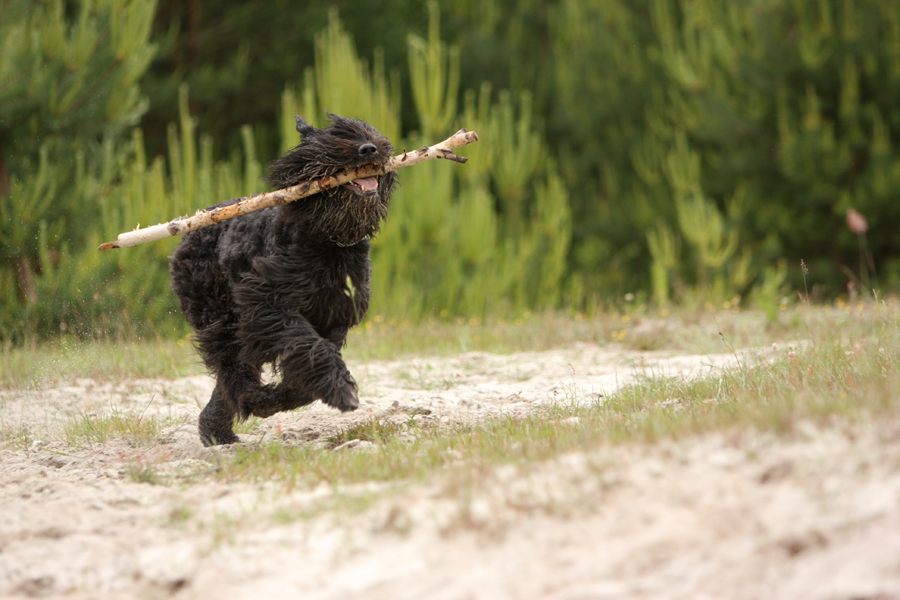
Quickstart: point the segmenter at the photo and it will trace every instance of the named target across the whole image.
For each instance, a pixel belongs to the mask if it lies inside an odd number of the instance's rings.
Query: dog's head
[[[301,143],[269,166],[266,181],[278,190],[304,181],[319,179],[350,168],[373,164],[384,165],[392,156],[393,148],[389,140],[364,121],[328,114],[332,124],[318,130],[297,116],[297,129],[301,136]],[[286,206],[285,217],[300,222],[307,234],[320,241],[332,241],[342,246],[353,245],[378,232],[382,221],[386,218],[390,196],[396,183],[395,173],[360,179],[292,203]]]

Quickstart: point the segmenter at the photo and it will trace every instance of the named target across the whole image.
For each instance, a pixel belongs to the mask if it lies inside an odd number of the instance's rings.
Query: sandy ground
[[[128,469],[150,454],[162,474],[199,474],[216,463],[212,452],[198,444],[196,416],[212,390],[212,380],[201,375],[176,381],[140,380],[108,385],[81,379],[61,388],[0,392],[0,424],[7,439],[0,453],[0,598],[72,598],[537,599],[553,600],[691,598],[759,598],[863,600],[900,599],[900,422],[805,427],[789,438],[756,432],[722,433],[660,443],[607,445],[587,454],[567,454],[545,465],[497,467],[465,502],[447,491],[441,472],[426,484],[285,490],[283,486],[222,483],[210,476],[175,478],[166,486],[135,482]],[[473,352],[458,357],[350,364],[361,386],[362,409],[346,416],[322,406],[266,419],[246,443],[267,439],[315,444],[349,426],[374,417],[449,423],[521,414],[544,402],[595,402],[639,376],[700,376],[735,363],[735,355],[677,356],[579,344],[569,349],[501,356]],[[65,422],[110,411],[162,415],[170,424],[150,448],[119,439],[85,445],[66,442]],[[355,494],[376,495],[362,510],[309,510]],[[364,451],[362,442],[354,447],[324,451]]]

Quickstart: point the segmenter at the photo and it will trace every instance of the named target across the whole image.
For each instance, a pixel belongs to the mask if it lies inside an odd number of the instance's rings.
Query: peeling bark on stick
[[[345,171],[322,179],[303,182],[291,187],[267,193],[241,198],[237,203],[207,211],[199,212],[193,216],[174,220],[170,222],[119,234],[117,241],[101,244],[99,250],[128,247],[183,234],[229,219],[267,208],[286,204],[357,179],[380,175],[429,160],[444,159],[465,163],[467,159],[454,154],[453,150],[478,140],[477,133],[462,129],[446,140],[433,146],[426,146],[414,151],[395,156],[384,166],[369,165]]]

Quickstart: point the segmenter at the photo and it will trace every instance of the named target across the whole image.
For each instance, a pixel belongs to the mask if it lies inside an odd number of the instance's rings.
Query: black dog
[[[370,296],[369,237],[377,233],[386,216],[395,180],[393,173],[356,181],[280,207],[270,208],[186,234],[171,259],[172,285],[187,321],[196,332],[195,342],[206,366],[216,379],[216,388],[199,418],[200,436],[205,445],[239,442],[233,431],[234,418],[265,417],[319,400],[345,412],[358,408],[357,386],[340,355],[349,329],[365,318]],[[392,144],[366,122],[330,115],[331,126],[318,130],[296,117],[302,143],[268,167],[267,182],[279,189],[367,164],[384,164],[393,154]],[[264,363],[272,363],[282,380],[276,384],[262,384],[260,376]]]

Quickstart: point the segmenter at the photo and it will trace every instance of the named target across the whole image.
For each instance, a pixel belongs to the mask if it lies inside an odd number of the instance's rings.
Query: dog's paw
[[[339,384],[331,395],[322,398],[323,402],[344,412],[356,410],[359,406],[359,402],[357,390],[355,382],[351,379],[343,381]]]
[[[239,437],[231,431],[220,430],[218,433],[206,433],[201,430],[200,434],[201,442],[205,447],[209,447],[217,445],[225,445],[239,443],[240,441]]]

